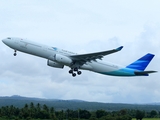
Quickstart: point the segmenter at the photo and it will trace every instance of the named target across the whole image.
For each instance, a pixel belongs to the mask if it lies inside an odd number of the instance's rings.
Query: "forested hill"
[[[23,108],[26,103],[29,104],[32,102],[36,105],[38,103],[42,104],[41,105],[45,104],[50,107],[54,107],[57,110],[63,110],[70,109],[75,110],[79,109],[94,110],[99,110],[101,109],[109,111],[115,111],[123,109],[133,109],[149,111],[154,110],[160,111],[160,105],[156,104],[157,105],[145,104],[127,104],[109,103],[103,103],[93,102],[89,102],[78,100],[66,100],[50,99],[46,99],[32,98],[17,96],[13,96],[9,97],[0,97],[0,107],[4,106],[8,106],[12,105],[16,107]]]

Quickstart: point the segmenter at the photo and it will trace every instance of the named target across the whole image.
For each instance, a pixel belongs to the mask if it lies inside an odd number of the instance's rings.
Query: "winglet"
[[[120,51],[123,47],[124,46],[121,46],[115,49],[118,51]]]

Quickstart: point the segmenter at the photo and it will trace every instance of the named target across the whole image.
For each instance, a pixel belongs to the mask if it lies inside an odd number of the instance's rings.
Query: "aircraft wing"
[[[124,47],[122,46],[121,46],[117,48],[112,50],[105,51],[93,53],[85,54],[76,55],[68,56],[74,61],[76,61],[83,64],[87,62],[90,62],[92,60],[96,61],[96,59],[101,59],[104,57],[102,56],[108,55],[119,51]]]

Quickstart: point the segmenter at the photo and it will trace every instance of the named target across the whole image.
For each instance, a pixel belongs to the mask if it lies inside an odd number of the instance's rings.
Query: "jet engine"
[[[69,65],[73,62],[72,61],[69,57],[63,55],[57,54],[55,56],[55,60],[59,63],[61,63],[65,65]]]
[[[61,64],[50,60],[48,60],[47,63],[47,65],[52,67],[59,68],[63,68],[65,66]]]

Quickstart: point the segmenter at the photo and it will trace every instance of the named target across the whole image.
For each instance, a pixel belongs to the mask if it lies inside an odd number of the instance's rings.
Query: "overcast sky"
[[[158,0],[150,1],[152,0],[47,0],[43,1],[37,0],[0,0],[0,39],[3,39],[7,37],[17,37],[26,38],[33,41],[79,53],[97,52],[116,48],[122,45],[124,47],[120,52],[106,56],[103,60],[126,66],[147,53],[152,53],[156,55],[146,70],[155,70],[160,71],[160,15],[160,1]],[[107,76],[87,71],[82,71],[82,75],[74,78],[68,73],[69,68],[67,66],[63,69],[58,69],[47,66],[47,60],[19,52],[18,51],[16,57],[13,56],[14,51],[1,42],[0,43],[0,69],[0,96],[4,96],[19,95],[29,97],[33,97],[55,99],[62,99],[66,100],[71,99],[78,99],[88,101],[111,103],[143,103],[160,102],[160,84],[159,73],[152,74],[147,77],[119,77]]]

